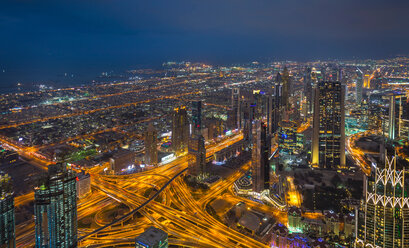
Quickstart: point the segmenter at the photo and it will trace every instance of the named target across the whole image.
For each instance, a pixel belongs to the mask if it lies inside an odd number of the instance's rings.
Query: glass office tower
[[[41,248],[65,247],[66,248],[77,247],[77,213],[76,190],[76,176],[70,168],[63,164],[49,165],[48,175],[41,179],[37,188],[35,188],[35,206],[34,210],[35,218],[35,225],[36,247]]]

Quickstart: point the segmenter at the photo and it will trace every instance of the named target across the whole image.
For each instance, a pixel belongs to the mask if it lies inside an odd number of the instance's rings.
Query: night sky
[[[88,76],[111,70],[123,71],[130,68],[156,66],[165,61],[176,60],[202,61],[217,64],[248,62],[253,60],[270,61],[274,59],[307,60],[334,58],[382,58],[409,53],[409,0],[240,0],[83,0],[79,1],[45,0],[1,0],[0,5],[0,87],[21,81],[25,83],[43,80],[51,80],[55,77],[64,73],[74,74],[79,82]]]

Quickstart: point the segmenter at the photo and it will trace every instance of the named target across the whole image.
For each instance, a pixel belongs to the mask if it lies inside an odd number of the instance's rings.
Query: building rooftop
[[[152,226],[148,228],[141,234],[136,238],[136,242],[146,247],[156,247],[154,246],[161,243],[168,238],[168,234],[160,229],[159,229]]]

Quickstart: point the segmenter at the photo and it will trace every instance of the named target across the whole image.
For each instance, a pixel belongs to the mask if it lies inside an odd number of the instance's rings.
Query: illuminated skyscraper
[[[306,102],[306,112],[308,113],[312,113],[313,109],[313,84],[311,74],[312,73],[311,68],[307,67],[304,76],[304,91]]]
[[[252,177],[253,191],[260,192],[266,189],[269,189],[270,181],[270,170],[269,159],[271,143],[270,138],[267,134],[267,125],[260,120],[254,120],[253,123],[253,135],[252,160],[251,164],[252,168]]]
[[[68,248],[77,247],[77,213],[76,190],[76,177],[73,171],[62,164],[49,165],[48,175],[42,179],[39,185],[35,190],[35,202],[34,207],[36,248]]]
[[[370,81],[370,77],[372,77],[368,74],[365,74],[363,77],[363,87],[367,89],[371,88]]]
[[[291,93],[291,85],[289,73],[287,67],[285,67],[281,76],[282,82],[282,96],[281,100],[282,102],[281,104],[283,108],[287,111],[289,110],[289,97]]]
[[[11,179],[8,175],[0,172],[0,248],[15,248],[15,223],[14,202],[14,194]]]
[[[334,82],[324,81],[319,83],[318,87],[315,89],[314,102],[313,128],[312,151],[312,166],[315,167],[331,169],[341,169],[345,168],[345,130],[344,89],[340,82]]]
[[[201,133],[202,125],[202,102],[200,101],[193,101],[192,104],[192,127],[193,125],[192,135],[199,134]]]
[[[406,95],[394,94],[389,96],[389,115],[388,132],[388,136],[391,140],[398,138],[408,138],[408,134],[409,112],[409,105],[408,100]]]
[[[279,124],[280,128],[279,137],[279,149],[280,155],[286,154],[291,155],[293,155],[297,147],[297,142],[296,135],[297,127],[295,122],[283,120]]]
[[[361,104],[362,100],[363,88],[363,72],[358,68],[357,67],[357,71],[356,88],[356,100],[357,104]]]
[[[273,102],[271,94],[267,92],[262,91],[258,90],[254,90],[253,93],[253,102],[252,104],[254,112],[253,115],[253,119],[265,119],[267,126],[267,131],[269,135],[272,132],[273,118],[273,112],[272,108]]]
[[[188,168],[189,174],[196,176],[200,176],[204,177],[206,173],[209,173],[206,169],[206,156],[205,141],[204,137],[200,134],[193,136],[190,141],[189,148],[189,155],[193,155],[193,159],[190,159],[189,162]]]
[[[174,151],[176,155],[179,155],[184,153],[187,152],[188,147],[189,133],[189,125],[186,108],[185,106],[180,106],[182,107],[175,108],[173,113],[172,120],[172,146]]]
[[[357,228],[356,247],[361,248],[367,247],[398,248],[409,247],[409,166],[407,162],[396,156],[387,156],[384,163],[382,162],[371,168],[371,174],[364,179],[364,194],[359,211]]]
[[[282,111],[282,107],[281,102],[282,104],[282,88],[281,81],[282,81],[280,73],[277,73],[275,81],[273,99],[273,106],[272,125],[272,133],[276,132],[277,131],[279,127],[279,123],[281,120]]]
[[[145,163],[149,165],[157,165],[158,161],[157,139],[157,132],[153,125],[153,123],[149,123],[147,130],[145,134]]]
[[[232,91],[232,98],[231,117],[231,122],[234,128],[240,129],[241,127],[241,114],[240,89],[238,88],[233,88]]]

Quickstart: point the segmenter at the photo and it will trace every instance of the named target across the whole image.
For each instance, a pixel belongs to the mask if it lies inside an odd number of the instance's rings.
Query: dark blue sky
[[[91,75],[111,69],[124,70],[136,66],[155,65],[168,60],[180,60],[203,61],[216,64],[242,62],[256,60],[283,59],[305,60],[333,58],[380,58],[409,53],[409,1],[404,0],[147,0],[66,0],[1,0],[0,5],[0,86],[18,81],[49,80],[65,71],[76,75]]]

